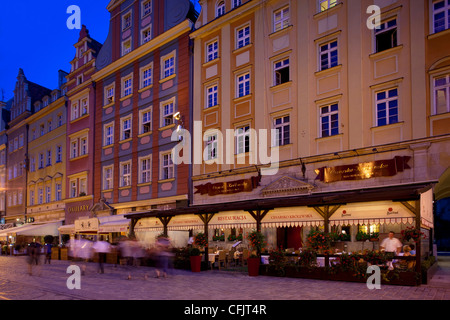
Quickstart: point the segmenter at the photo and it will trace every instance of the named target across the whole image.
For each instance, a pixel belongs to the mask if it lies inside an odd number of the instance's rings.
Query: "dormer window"
[[[81,85],[83,82],[83,76],[81,75],[80,74],[77,78],[77,85]]]
[[[123,31],[131,27],[132,21],[132,16],[131,12],[129,12],[123,16],[122,21],[122,31]]]
[[[219,17],[225,14],[225,2],[223,1],[221,1],[217,4],[216,9],[216,17]]]
[[[43,99],[43,107],[49,106],[48,105],[49,103],[48,98],[49,97],[47,97]]]

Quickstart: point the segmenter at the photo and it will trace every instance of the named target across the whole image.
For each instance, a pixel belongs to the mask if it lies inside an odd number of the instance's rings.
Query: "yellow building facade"
[[[66,157],[66,96],[60,96],[59,90],[54,90],[54,94],[43,101],[36,102],[35,107],[37,111],[27,119],[28,128],[28,158],[27,185],[27,220],[30,222],[48,222],[63,221],[65,218],[65,205],[64,203],[65,195]]]
[[[448,82],[449,68],[449,22],[441,17],[441,1],[416,0],[342,1],[320,0],[296,1],[227,1],[205,0],[200,2],[202,10],[191,38],[194,42],[194,82],[193,109],[194,127],[201,128],[201,149],[194,149],[194,155],[203,152],[203,162],[193,164],[193,205],[214,205],[214,210],[238,202],[255,201],[255,209],[267,199],[270,206],[259,222],[272,246],[287,246],[292,234],[292,228],[304,235],[310,226],[326,225],[341,232],[344,225],[354,241],[357,231],[372,229],[386,235],[391,229],[398,233],[413,222],[419,209],[418,195],[433,187],[450,164],[450,146]],[[233,220],[236,212],[248,214],[247,221],[254,222],[255,215],[244,209],[232,212],[228,218],[230,229],[245,225]],[[421,226],[430,231],[433,221],[425,221],[422,215]],[[289,209],[276,207],[287,207],[285,201],[293,201]],[[272,173],[264,172],[269,167],[277,168]],[[396,194],[400,189],[405,190],[405,195]],[[216,224],[226,229],[226,222]],[[285,228],[281,232],[269,228]],[[364,192],[371,193],[370,197],[363,196]],[[421,199],[429,207],[431,202]],[[302,242],[294,241],[296,248]],[[364,220],[375,217],[377,221]]]

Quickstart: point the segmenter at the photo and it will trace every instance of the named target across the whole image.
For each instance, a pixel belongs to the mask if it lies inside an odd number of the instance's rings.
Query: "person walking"
[[[45,259],[44,263],[45,265],[48,261],[48,264],[51,264],[52,245],[51,243],[46,243],[45,246]]]
[[[105,241],[101,240],[94,243],[93,250],[98,253],[98,258],[99,266],[98,264],[99,269],[99,273],[104,273],[104,263],[106,263],[106,254],[110,252],[111,247],[109,243]]]

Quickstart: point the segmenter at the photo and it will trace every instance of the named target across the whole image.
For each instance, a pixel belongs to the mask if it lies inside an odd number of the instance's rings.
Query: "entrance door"
[[[301,247],[302,247],[302,240],[301,236],[302,232],[302,227],[287,227],[283,228],[277,228],[277,246],[278,248],[282,247],[284,249],[292,248],[296,250]]]

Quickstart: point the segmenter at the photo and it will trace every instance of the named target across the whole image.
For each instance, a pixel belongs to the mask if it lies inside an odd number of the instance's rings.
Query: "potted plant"
[[[248,268],[249,276],[258,276],[259,274],[260,258],[259,256],[261,251],[264,246],[264,236],[261,232],[257,231],[253,231],[248,235],[248,239],[251,247],[252,247],[253,251],[256,251],[256,256],[253,252],[250,256],[247,261],[248,263]]]
[[[416,243],[418,242],[420,238],[425,239],[426,237],[424,233],[414,227],[407,227],[407,228],[401,231],[401,234],[404,240],[404,241],[408,241],[412,240]]]
[[[194,238],[194,245],[198,247],[203,248],[207,246],[208,242],[208,240],[205,234],[203,233],[198,233]]]
[[[232,234],[231,233],[228,237],[228,241],[235,241],[236,240],[236,236]]]
[[[201,252],[198,248],[194,247],[189,250],[190,261],[191,267],[191,271],[194,272],[200,272],[201,270]]]
[[[307,238],[309,246],[314,250],[315,250],[320,253],[328,253],[330,249],[331,239],[330,235],[320,231],[315,230],[311,230]]]

